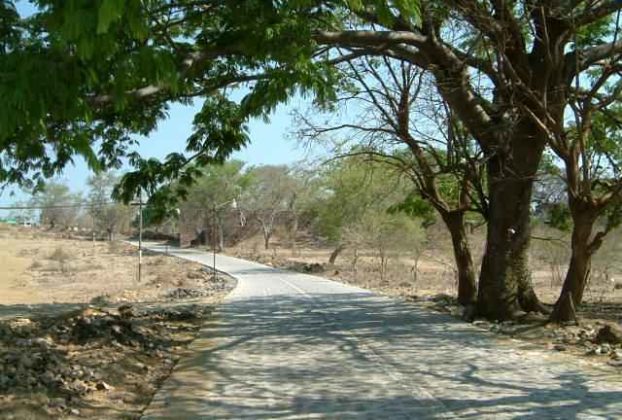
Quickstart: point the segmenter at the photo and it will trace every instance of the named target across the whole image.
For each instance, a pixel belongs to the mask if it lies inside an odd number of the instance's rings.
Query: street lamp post
[[[219,204],[214,204],[212,208],[212,252],[213,256],[212,267],[212,271],[213,279],[216,279],[216,248],[217,234],[216,229],[217,217],[217,210],[225,206],[230,204],[232,209],[237,209],[237,202],[235,198],[227,201]]]

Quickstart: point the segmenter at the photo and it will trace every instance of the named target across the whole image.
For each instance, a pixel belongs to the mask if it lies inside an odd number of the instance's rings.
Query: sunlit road
[[[259,264],[219,255],[216,268],[238,278],[238,285],[191,347],[190,355],[182,359],[145,413],[145,418],[204,419],[244,418],[393,418],[536,418],[622,418],[622,375],[580,366],[577,360],[551,351],[518,349],[465,323],[353,287],[317,277],[278,270]],[[170,254],[209,265],[212,255],[196,251],[172,249]],[[154,250],[164,250],[152,244]]]

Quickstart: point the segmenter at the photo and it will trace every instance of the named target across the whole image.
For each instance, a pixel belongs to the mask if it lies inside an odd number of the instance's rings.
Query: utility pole
[[[213,205],[213,206],[212,235],[212,241],[213,261],[212,272],[214,281],[216,278],[216,224],[217,220],[216,215],[216,204]]]
[[[142,267],[142,244],[143,222],[143,215],[142,188],[139,191],[139,239],[138,262],[138,282],[141,283]]]

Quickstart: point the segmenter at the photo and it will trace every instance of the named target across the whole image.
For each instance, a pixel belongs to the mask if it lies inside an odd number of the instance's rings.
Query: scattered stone
[[[563,345],[559,344],[557,344],[553,346],[553,349],[557,351],[566,351],[567,349],[567,347]]]
[[[203,279],[204,277],[204,273],[201,268],[201,270],[195,271],[189,271],[187,274],[187,278],[190,279]]]
[[[132,306],[127,304],[118,307],[118,310],[121,317],[127,319],[135,316],[134,310]]]
[[[96,385],[96,389],[102,391],[109,391],[109,390],[113,389],[113,387],[105,382],[103,381],[99,381]]]
[[[172,289],[166,292],[165,297],[168,299],[188,299],[204,297],[210,295],[210,292],[206,290],[202,290],[189,288],[182,288],[178,288]]]
[[[594,339],[596,343],[602,343],[617,344],[622,343],[622,330],[618,327],[614,327],[613,325],[607,324],[600,329],[596,335],[595,339]]]
[[[62,409],[64,410],[66,406],[66,402],[64,398],[54,398],[49,401],[48,406],[52,408],[57,408]]]

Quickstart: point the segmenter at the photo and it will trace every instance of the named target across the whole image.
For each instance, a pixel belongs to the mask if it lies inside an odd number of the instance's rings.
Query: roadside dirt
[[[234,280],[223,276],[212,278],[200,265],[161,255],[145,255],[142,282],[137,282],[136,248],[120,242],[105,243],[63,238],[67,235],[4,227],[0,232],[0,262],[2,269],[0,277],[0,419],[79,418],[138,418],[162,382],[170,373],[179,358],[183,356],[187,345],[195,339],[214,308],[234,286]]]

